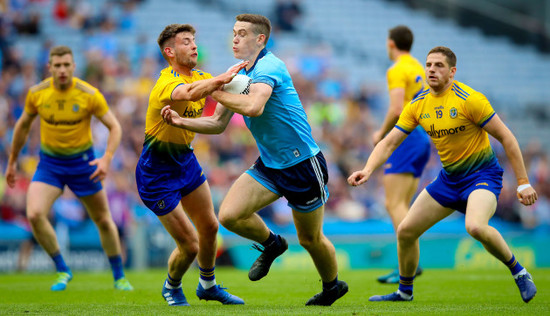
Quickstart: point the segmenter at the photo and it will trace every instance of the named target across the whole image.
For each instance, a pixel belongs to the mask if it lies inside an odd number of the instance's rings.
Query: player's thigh
[[[488,190],[482,189],[478,189],[471,192],[468,198],[465,217],[465,222],[466,226],[470,226],[471,224],[482,225],[486,225],[494,214],[496,210],[497,205],[497,201],[496,197],[494,193]]]
[[[214,212],[214,208],[211,195],[210,188],[207,181],[204,181],[200,186],[190,193],[182,197],[181,204],[184,210],[188,215],[199,231],[203,229],[216,228],[215,231],[217,231],[217,220]]]
[[[243,173],[234,183],[229,190],[220,207],[220,211],[219,216],[227,218],[245,218],[277,200],[280,196],[271,191],[257,181],[247,173]]]
[[[308,239],[314,239],[319,237],[322,233],[322,228],[325,208],[323,204],[320,207],[314,210],[309,212],[305,212],[294,210],[292,211],[294,222],[299,240]]]
[[[111,220],[111,215],[109,209],[108,201],[105,189],[101,189],[93,194],[85,196],[80,196],[79,198],[85,208],[91,219],[95,222],[107,220]]]
[[[399,226],[398,233],[404,234],[407,236],[414,236],[418,237],[435,224],[454,212],[452,209],[445,207],[440,204],[424,189],[415,200],[409,211]]]
[[[178,245],[178,248],[183,248],[186,244],[197,243],[198,239],[197,234],[191,222],[185,213],[181,203],[178,203],[174,209],[170,212],[164,215],[158,216],[159,220]]]
[[[29,186],[27,194],[27,217],[31,219],[37,216],[47,215],[51,209],[52,206],[55,201],[63,192],[61,188],[42,182],[36,181],[32,181]]]
[[[383,178],[385,193],[388,204],[405,203],[409,205],[416,191],[419,182],[419,178],[415,178],[412,173],[396,173],[392,174],[385,174]]]

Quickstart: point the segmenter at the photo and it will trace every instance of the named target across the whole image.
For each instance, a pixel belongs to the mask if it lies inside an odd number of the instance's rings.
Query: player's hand
[[[384,136],[381,130],[377,130],[377,131],[373,133],[372,138],[372,140],[375,147],[381,140],[382,140]]]
[[[170,105],[165,105],[161,110],[161,115],[163,119],[166,123],[170,125],[174,125],[176,120],[180,118],[179,114],[173,110],[171,109]]]
[[[231,80],[235,77],[238,72],[244,68],[249,64],[249,60],[245,60],[229,68],[224,74],[220,75],[222,78],[224,84],[231,82]]]
[[[365,171],[361,170],[362,171],[356,171],[352,173],[353,174],[349,176],[347,180],[349,185],[353,186],[357,186],[362,184],[368,181],[369,177]]]
[[[517,193],[518,199],[523,205],[528,206],[533,205],[538,198],[538,196],[536,192],[532,186],[529,186],[518,192]]]
[[[97,166],[97,168],[92,174],[89,178],[89,179],[95,181],[93,182],[103,181],[105,178],[109,170],[110,166],[110,161],[111,159],[105,155],[103,157],[94,159],[94,160],[89,163],[89,165],[93,166]]]
[[[10,188],[14,188],[16,183],[16,163],[8,163],[5,174],[6,180],[7,183]]]

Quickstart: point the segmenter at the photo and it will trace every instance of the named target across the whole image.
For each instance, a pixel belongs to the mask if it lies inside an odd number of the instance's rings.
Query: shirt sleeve
[[[406,77],[403,71],[400,71],[399,67],[394,66],[390,68],[389,68],[386,74],[387,79],[388,89],[390,92],[392,89],[399,88],[406,88]]]
[[[273,88],[277,85],[277,83],[281,81],[282,77],[281,70],[277,68],[275,64],[273,64],[262,62],[261,64],[257,65],[255,69],[253,78],[251,83],[264,83],[268,85]]]
[[[405,105],[405,106],[396,124],[396,127],[407,134],[408,134],[414,130],[418,124],[418,122],[416,118],[415,111],[416,106],[412,104],[410,102]]]
[[[109,110],[109,108],[107,102],[105,98],[100,91],[96,91],[96,93],[91,97],[92,107],[92,113],[97,117],[101,117],[106,114]]]
[[[37,110],[35,99],[36,99],[34,94],[30,91],[27,94],[25,102],[24,111],[29,114],[32,115],[34,115],[38,113],[38,108]]]
[[[495,112],[487,98],[481,93],[477,92],[468,97],[466,101],[465,107],[468,112],[468,118],[478,126],[482,127],[489,122],[491,118],[495,115]]]

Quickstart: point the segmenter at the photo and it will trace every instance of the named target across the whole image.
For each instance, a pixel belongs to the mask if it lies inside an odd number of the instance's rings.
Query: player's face
[[[175,62],[181,66],[191,69],[197,65],[198,54],[197,50],[197,46],[195,42],[195,38],[192,33],[187,32],[183,32],[176,35],[173,49],[173,53],[175,56]]]
[[[426,64],[425,68],[426,80],[429,86],[436,92],[444,91],[452,82],[456,71],[456,67],[449,67],[448,62],[447,64],[446,56],[441,53],[432,53],[427,56]]]
[[[49,70],[53,78],[55,87],[61,90],[66,90],[72,85],[72,81],[73,75],[75,68],[75,64],[73,58],[71,54],[66,54],[61,56],[52,55],[49,64]]]
[[[263,43],[261,42],[260,35],[255,35],[252,29],[253,23],[237,21],[234,26],[233,31],[233,49],[234,57],[238,59],[249,60],[263,47]]]

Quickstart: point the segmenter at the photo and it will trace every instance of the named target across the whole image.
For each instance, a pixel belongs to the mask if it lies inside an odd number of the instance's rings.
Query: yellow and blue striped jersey
[[[41,151],[53,157],[66,158],[76,156],[92,147],[91,116],[101,117],[107,113],[109,109],[104,96],[95,88],[81,79],[73,78],[72,86],[65,91],[57,90],[53,84],[53,78],[50,77],[30,88],[25,101],[25,111],[31,115],[39,114],[40,118]]]
[[[424,67],[413,57],[409,54],[403,54],[398,57],[396,61],[388,70],[386,75],[387,79],[388,87],[390,91],[395,88],[405,88],[405,103],[410,101],[423,90],[425,79],[425,74]]]
[[[430,90],[424,91],[409,103],[405,107],[395,127],[409,134],[417,125],[421,125],[433,141],[437,149],[444,169],[448,174],[461,176],[477,170],[490,163],[494,162],[496,158],[489,141],[487,132],[482,128],[496,113],[485,96],[462,83],[454,81],[447,91],[440,95],[433,95]]]
[[[178,73],[170,66],[161,71],[160,76],[152,90],[149,99],[149,103],[146,116],[145,129],[145,141],[142,156],[147,162],[155,156],[161,160],[153,158],[156,162],[182,163],[180,158],[182,154],[189,152],[191,148],[191,143],[195,136],[194,132],[184,129],[168,125],[163,119],[160,112],[163,107],[168,105],[182,117],[193,118],[201,116],[205,105],[205,98],[195,101],[173,101],[171,98],[172,93],[176,87],[182,84],[190,84],[196,81],[212,78],[211,74],[194,69],[191,76],[186,76]]]

